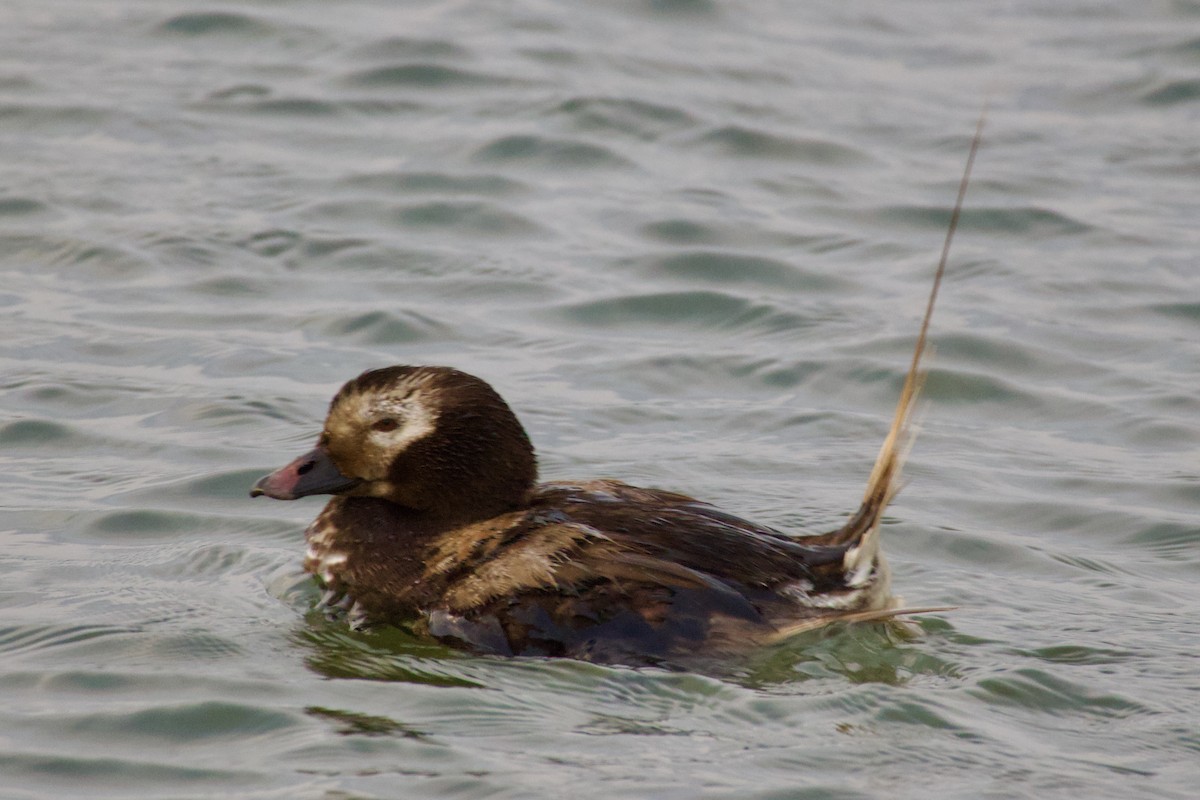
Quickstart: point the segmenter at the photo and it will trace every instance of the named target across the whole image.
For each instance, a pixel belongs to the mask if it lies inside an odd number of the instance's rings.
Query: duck
[[[884,620],[943,608],[907,608],[891,591],[891,572],[880,546],[880,523],[900,484],[901,469],[912,440],[914,411],[926,373],[922,363],[930,321],[982,128],[981,115],[915,347],[892,422],[858,506],[840,527],[822,534],[797,537],[736,516],[683,493],[634,486],[616,479],[540,482],[532,441],[513,410],[485,380],[451,367],[400,365],[369,370],[346,382],[333,397],[315,448],[255,482],[250,494],[287,501],[318,494],[332,497],[306,531],[304,567],[325,590],[318,607],[344,614],[355,629],[387,623],[475,653],[505,656],[563,657],[608,664],[673,665],[698,655],[723,655],[781,642],[832,623]]]
[[[835,532],[800,539],[740,518],[682,493],[633,486],[614,479],[539,482],[534,447],[511,407],[483,379],[445,366],[394,366],[363,372],[336,392],[315,448],[255,483],[252,494],[286,501],[317,494],[333,495],[306,532],[305,568],[325,590],[320,607],[344,610],[354,628],[389,622],[483,654],[557,656],[607,663],[673,663],[691,654],[731,652],[838,620],[884,618],[896,614],[887,564],[877,545],[880,516],[893,493],[899,468],[898,449],[891,445],[857,513]]]

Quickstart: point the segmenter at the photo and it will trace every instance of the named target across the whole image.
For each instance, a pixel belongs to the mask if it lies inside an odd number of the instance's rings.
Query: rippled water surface
[[[8,0],[0,14],[0,244],[2,521],[0,544],[0,795],[4,798],[1065,798],[1192,798],[1200,776],[1200,488],[1200,194],[1200,4],[1192,0],[1129,2],[520,2]],[[250,482],[307,447],[335,387],[362,369],[394,363],[448,363],[484,376],[512,402],[539,446],[545,478],[610,476],[691,493],[797,534],[825,529],[854,507],[892,412],[979,107],[990,92],[992,114],[932,333],[937,349],[920,439],[884,532],[898,588],[911,604],[960,606],[922,619],[918,638],[877,626],[834,628],[740,662],[690,674],[467,656],[385,629],[358,635],[311,612],[316,592],[299,573],[303,530],[321,503],[249,501]]]

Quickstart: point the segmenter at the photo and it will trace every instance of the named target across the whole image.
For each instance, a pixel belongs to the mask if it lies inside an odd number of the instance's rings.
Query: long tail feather
[[[899,489],[901,471],[914,437],[914,410],[927,374],[922,362],[928,347],[927,336],[931,318],[948,259],[951,243],[958,225],[971,172],[980,143],[987,112],[986,103],[978,121],[961,181],[912,359],[897,405],[893,422],[872,470],[863,500],[857,512],[842,528],[820,537],[822,543],[855,545],[847,551],[844,563],[848,586],[865,585],[872,572],[877,572],[868,601],[863,605],[868,608],[889,601],[886,568],[879,550],[878,531],[884,511]]]

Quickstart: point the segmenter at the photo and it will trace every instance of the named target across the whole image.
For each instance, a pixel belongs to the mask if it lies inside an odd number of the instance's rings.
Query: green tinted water
[[[1200,774],[1196,656],[1200,529],[1197,232],[1200,6],[1193,2],[1044,4],[615,2],[580,4],[225,3],[13,0],[0,13],[0,226],[3,519],[0,536],[0,797],[14,797],[828,798],[1191,797]],[[921,436],[884,533],[898,588],[911,603],[961,606],[922,620],[919,638],[881,627],[836,628],[693,675],[468,656],[388,630],[357,634],[310,613],[316,592],[298,573],[304,528],[321,504],[250,502],[249,483],[310,443],[332,390],[359,370],[394,363],[447,363],[484,376],[508,398],[533,434],[547,478],[608,476],[689,492],[741,515],[801,533],[829,528],[854,506],[891,417],[978,108],[990,90],[994,108],[932,334],[937,349]]]

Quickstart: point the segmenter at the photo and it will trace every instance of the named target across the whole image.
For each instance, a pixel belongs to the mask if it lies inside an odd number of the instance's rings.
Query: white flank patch
[[[781,593],[798,601],[809,608],[817,608],[835,610],[843,610],[857,607],[862,603],[863,590],[860,589],[838,594],[827,594],[813,593],[813,584],[807,580],[800,580],[782,587]]]
[[[323,554],[318,554],[314,557],[317,562],[316,566],[322,579],[329,585],[333,583],[336,576],[334,570],[338,567],[342,566],[347,562],[348,558],[347,554],[343,552],[333,551],[328,551]]]
[[[338,552],[329,552],[321,561],[323,568],[335,567],[346,563],[348,558],[347,554]]]
[[[330,534],[335,532],[324,520],[324,511],[311,525],[306,532],[310,550],[314,545],[327,546],[331,545]]]

